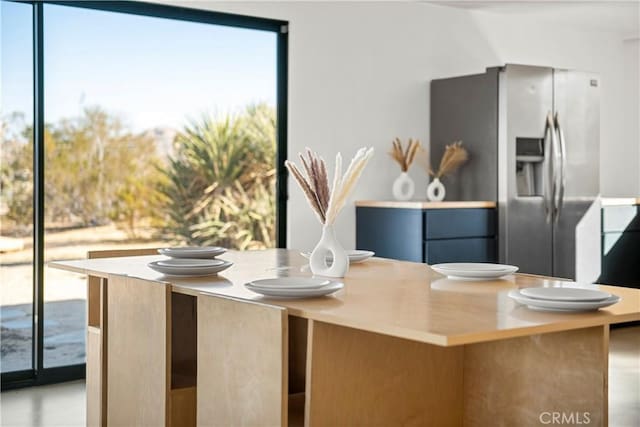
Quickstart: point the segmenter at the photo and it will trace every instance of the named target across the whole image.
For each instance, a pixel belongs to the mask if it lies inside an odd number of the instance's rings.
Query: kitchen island
[[[512,301],[506,294],[516,287],[548,286],[566,283],[543,277],[517,274],[500,280],[480,282],[452,281],[434,272],[427,265],[377,258],[350,267],[342,290],[329,297],[302,300],[265,298],[246,289],[242,284],[255,279],[288,276],[310,276],[305,258],[295,251],[281,249],[250,252],[230,252],[220,257],[236,264],[230,269],[212,277],[180,279],[166,277],[146,267],[147,263],[164,257],[148,256],[97,259],[49,263],[51,267],[87,274],[91,279],[88,295],[87,388],[88,425],[301,425],[322,426],[351,425],[515,426],[539,425],[546,414],[561,413],[590,420],[590,425],[607,425],[607,369],[609,324],[640,320],[640,290],[605,286],[600,289],[623,297],[619,303],[592,313],[558,313],[533,311]]]

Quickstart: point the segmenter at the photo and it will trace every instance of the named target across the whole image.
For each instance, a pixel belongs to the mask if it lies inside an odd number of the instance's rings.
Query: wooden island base
[[[311,352],[307,385],[307,415],[311,425],[327,426],[346,425],[485,426],[537,426],[541,424],[539,418],[544,412],[589,413],[592,425],[606,425],[608,328],[599,327],[451,347],[441,347],[313,321],[309,336],[312,344],[308,348]]]
[[[436,426],[539,425],[542,413],[588,413],[592,425],[606,425],[608,325],[472,344],[444,347],[292,316],[283,307],[205,294],[193,296],[168,291],[161,283],[116,276],[108,278],[108,298],[110,307],[106,340],[97,340],[100,328],[91,328],[88,333],[87,387],[90,425],[167,425],[180,426],[245,425],[370,426],[397,425]],[[107,280],[99,282],[106,292]],[[95,355],[108,355],[105,360]]]

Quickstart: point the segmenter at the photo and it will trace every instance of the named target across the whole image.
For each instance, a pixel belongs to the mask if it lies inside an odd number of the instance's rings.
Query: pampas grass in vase
[[[420,148],[420,144],[419,140],[409,139],[405,149],[402,142],[399,138],[395,138],[392,143],[393,145],[389,154],[400,167],[401,172],[394,182],[392,188],[392,192],[395,199],[401,201],[409,200],[413,197],[415,189],[415,185],[408,172]]]
[[[440,179],[445,176],[453,173],[464,163],[468,160],[468,153],[466,149],[462,147],[462,141],[457,141],[447,146],[446,147],[437,172],[434,172],[427,163],[428,174],[434,178],[427,188],[427,198],[431,201],[443,201],[446,194],[445,188]]]
[[[363,171],[373,154],[373,148],[361,148],[351,161],[345,173],[342,172],[342,157],[340,153],[336,155],[334,175],[330,186],[325,161],[313,151],[307,148],[306,156],[299,154],[302,170],[294,163],[290,161],[284,162],[287,168],[302,190],[310,206],[318,219],[323,226],[321,239],[312,252],[310,258],[310,267],[313,274],[331,277],[344,277],[348,270],[349,262],[347,254],[335,236],[334,224]],[[326,262],[330,253],[332,259],[331,266]]]

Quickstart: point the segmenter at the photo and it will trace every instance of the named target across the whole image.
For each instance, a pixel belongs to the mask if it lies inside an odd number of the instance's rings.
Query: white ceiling
[[[478,10],[492,13],[509,14],[524,14],[544,22],[551,22],[571,27],[589,30],[615,32],[619,33],[625,38],[636,38],[640,36],[640,0],[624,1],[613,0],[605,1],[558,1],[541,0],[535,1],[485,1],[481,0],[473,1],[442,0],[440,1],[426,1],[430,3],[473,10]]]

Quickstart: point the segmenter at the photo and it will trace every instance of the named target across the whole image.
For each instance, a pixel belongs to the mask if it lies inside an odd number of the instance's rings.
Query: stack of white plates
[[[451,279],[464,280],[490,280],[499,278],[516,272],[519,267],[508,265],[485,263],[445,263],[432,265],[431,268],[437,272],[446,276]]]
[[[293,298],[305,298],[323,296],[336,292],[344,287],[343,283],[326,279],[318,278],[290,277],[283,277],[281,278],[256,280],[245,284],[246,288],[254,292],[267,296]]]
[[[158,249],[158,252],[163,255],[173,258],[204,259],[211,259],[226,252],[226,248],[215,246],[206,246],[202,247],[184,247],[166,248]]]
[[[578,311],[595,310],[612,305],[620,301],[621,297],[595,289],[591,289],[583,287],[537,287],[533,288],[525,288],[510,291],[508,295],[517,302],[525,305],[532,309],[550,311]]]
[[[163,260],[150,262],[148,265],[153,270],[169,276],[191,277],[206,276],[215,274],[229,268],[233,263],[227,261],[216,259],[202,259],[172,258]]]
[[[352,264],[361,262],[365,261],[376,254],[372,251],[360,250],[346,250],[349,259],[349,263]],[[308,259],[311,255],[311,252],[301,252],[301,255]],[[329,253],[326,258],[327,262],[332,262],[333,258],[331,254]]]

